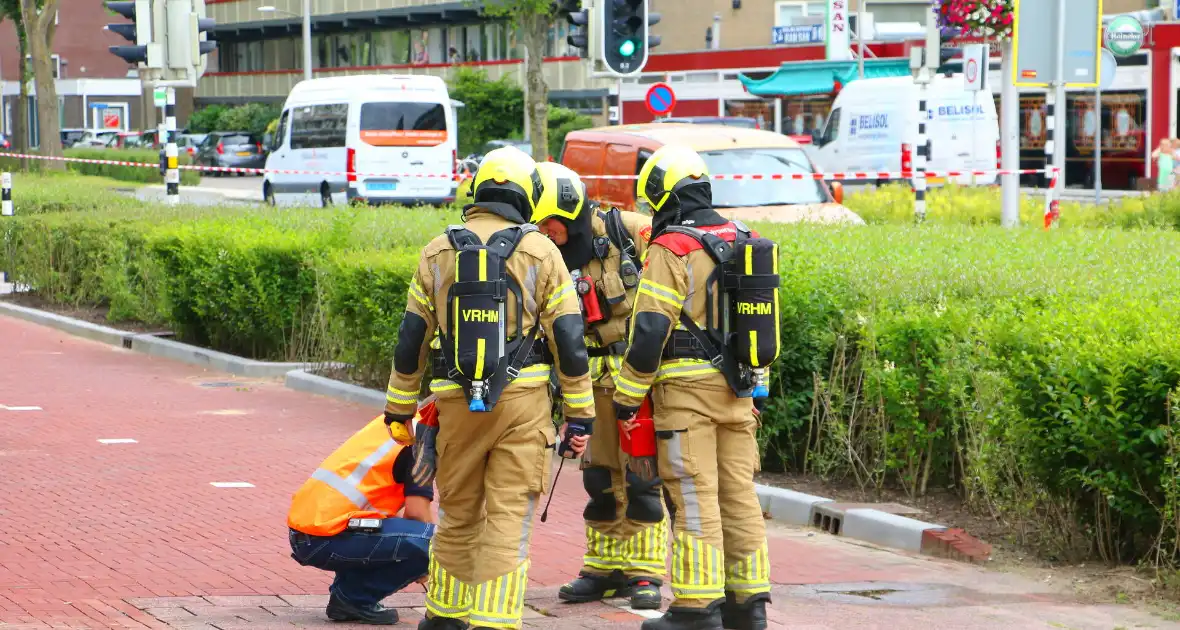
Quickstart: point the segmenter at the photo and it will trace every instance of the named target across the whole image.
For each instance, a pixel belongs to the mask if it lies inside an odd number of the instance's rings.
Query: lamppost
[[[303,55],[304,79],[309,81],[313,76],[312,53],[311,22],[311,0],[303,0],[302,23]],[[260,6],[257,11],[268,13],[280,13],[296,17],[300,16],[277,8],[273,6]]]

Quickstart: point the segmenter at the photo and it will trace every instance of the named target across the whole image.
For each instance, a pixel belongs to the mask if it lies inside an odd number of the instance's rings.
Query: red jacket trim
[[[703,244],[691,236],[685,234],[665,232],[656,238],[653,243],[658,244],[668,249],[678,256],[685,256],[689,253],[703,248]],[[733,223],[727,222],[726,224],[715,226],[705,226],[697,229],[715,234],[728,242],[733,242],[736,238],[737,230]],[[750,238],[758,238],[758,232],[751,230]]]

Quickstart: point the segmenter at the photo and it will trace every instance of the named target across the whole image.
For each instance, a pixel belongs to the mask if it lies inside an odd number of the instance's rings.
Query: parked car
[[[154,140],[155,132],[136,132],[118,132],[109,136],[103,148],[112,149],[131,149],[152,148],[154,145]]]
[[[100,148],[105,147],[111,136],[118,134],[120,130],[114,129],[93,129],[86,130],[73,146],[75,148]]]
[[[658,120],[659,123],[706,124],[732,126],[754,129],[760,129],[760,125],[756,119],[749,117],[723,116],[697,116],[693,117],[669,117]]]
[[[731,126],[654,123],[650,124],[605,127],[570,132],[566,137],[561,162],[581,175],[638,175],[649,157],[664,144],[678,144],[690,147],[700,154],[712,174],[738,175],[815,174],[815,166],[801,147],[787,136],[772,132]],[[714,207],[726,218],[748,221],[796,222],[801,221],[864,223],[861,218],[843,205],[843,186],[838,182],[829,183],[809,177],[804,179],[714,180],[712,186]],[[649,209],[637,203],[635,179],[585,179],[588,195],[606,205],[649,213]]]
[[[79,128],[61,129],[61,139],[63,148],[72,148],[85,134],[87,129]]]
[[[232,168],[264,168],[268,156],[263,148],[261,137],[256,134],[238,131],[210,132],[195,153],[195,163],[199,165]],[[220,176],[227,173],[223,171],[213,171],[211,175]]]

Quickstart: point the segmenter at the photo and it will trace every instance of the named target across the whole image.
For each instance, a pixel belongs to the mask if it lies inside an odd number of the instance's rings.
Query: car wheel
[[[263,191],[264,200],[270,207],[276,207],[277,203],[272,186],[269,182],[264,182]]]
[[[321,187],[321,199],[322,207],[327,208],[331,206],[333,202],[328,184],[324,183]]]

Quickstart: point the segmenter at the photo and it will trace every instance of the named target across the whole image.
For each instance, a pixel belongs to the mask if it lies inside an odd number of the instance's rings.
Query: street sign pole
[[[1066,5],[1065,0],[1057,0],[1057,17],[1055,64],[1055,79],[1053,87],[1053,105],[1049,106],[1047,113],[1049,117],[1048,127],[1052,132],[1051,148],[1053,173],[1046,173],[1050,183],[1056,182],[1056,188],[1050,191],[1047,197],[1047,211],[1052,212],[1057,204],[1065,185],[1065,157],[1064,128],[1066,119],[1064,115],[1067,111],[1065,69]]]
[[[1010,228],[1019,225],[1019,205],[1020,201],[1019,182],[1019,175],[1013,173],[1020,167],[1019,122],[1019,95],[1013,80],[1013,71],[1016,63],[1013,45],[1009,41],[1005,46],[1002,60],[1001,109],[1001,169],[1008,173],[1001,176],[1002,196],[1002,226]]]

